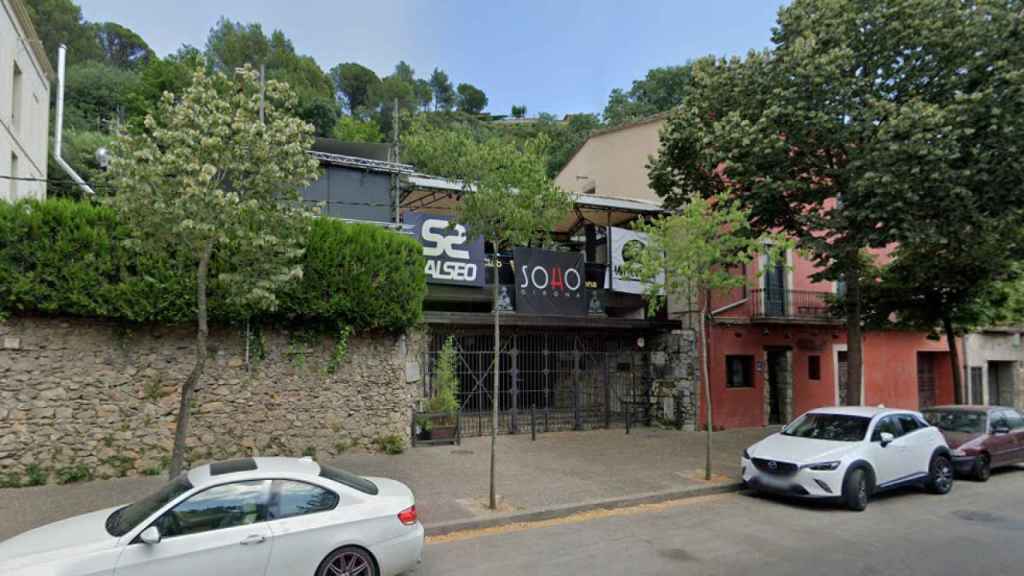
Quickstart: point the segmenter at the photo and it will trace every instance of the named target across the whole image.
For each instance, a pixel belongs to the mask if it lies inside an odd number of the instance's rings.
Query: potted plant
[[[433,396],[427,404],[427,412],[416,419],[422,435],[431,440],[446,440],[455,438],[457,431],[457,413],[460,408],[456,394],[459,384],[456,374],[457,353],[455,349],[454,338],[449,335],[438,357],[434,380],[435,384]]]

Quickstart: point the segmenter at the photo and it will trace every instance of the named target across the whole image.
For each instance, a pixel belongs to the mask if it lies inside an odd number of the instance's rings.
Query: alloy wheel
[[[321,567],[318,576],[375,576],[375,571],[373,563],[370,559],[363,551],[354,548],[340,550],[331,555],[328,559]]]
[[[940,458],[936,465],[936,471],[935,486],[940,493],[946,493],[951,489],[953,481],[953,471],[952,466],[946,458]]]

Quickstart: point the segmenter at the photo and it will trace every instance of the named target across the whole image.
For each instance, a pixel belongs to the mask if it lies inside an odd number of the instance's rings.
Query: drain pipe
[[[66,45],[61,44],[58,51],[58,89],[56,105],[56,113],[53,156],[56,162],[81,189],[88,195],[95,195],[94,191],[74,170],[62,157],[62,136],[65,71]]]

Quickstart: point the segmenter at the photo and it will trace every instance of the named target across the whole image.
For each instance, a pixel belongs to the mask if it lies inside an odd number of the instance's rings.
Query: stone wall
[[[699,357],[697,353],[696,332],[685,329],[658,335],[646,344],[651,353],[651,369],[654,382],[654,391],[652,395],[658,403],[655,412],[662,420],[676,422],[685,430],[695,430],[698,417],[699,381]]]
[[[181,385],[193,365],[193,327],[129,326],[90,320],[15,317],[0,324],[0,480],[26,477],[31,467],[50,471],[50,482],[73,465],[84,465],[94,477],[157,473],[169,461]],[[301,328],[262,326],[250,338],[251,367],[245,364],[245,335],[234,327],[211,328],[206,369],[195,396],[187,453],[191,464],[241,455],[332,455],[348,449],[373,449],[377,438],[397,434],[408,441],[410,410],[419,397],[421,335],[353,334],[341,362],[332,368],[334,338]]]

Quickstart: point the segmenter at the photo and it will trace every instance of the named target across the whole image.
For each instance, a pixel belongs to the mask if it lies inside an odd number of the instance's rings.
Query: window
[[[270,480],[257,480],[220,485],[208,489],[189,498],[160,517],[156,523],[162,536],[169,537],[186,535],[256,523],[266,520],[270,484]]]
[[[753,388],[753,356],[726,356],[726,384],[727,388]]]
[[[10,117],[12,126],[16,129],[19,128],[20,123],[22,82],[22,72],[16,62],[13,63],[12,92],[11,96],[12,100]]]
[[[816,413],[809,413],[802,416],[784,429],[782,435],[833,441],[858,442],[862,441],[866,434],[870,419],[866,417],[836,414]]]
[[[1010,429],[1013,430],[1024,428],[1024,417],[1021,416],[1021,414],[1014,410],[1007,410],[1003,413],[1006,415],[1006,419]]]
[[[901,414],[896,416],[897,419],[903,434],[908,434],[918,429],[923,427],[914,415],[906,414]]]
[[[321,469],[320,476],[357,490],[366,494],[375,495],[378,493],[378,488],[374,483],[367,479],[337,468],[321,465]]]
[[[875,427],[872,436],[872,442],[881,442],[881,434],[886,432],[892,434],[895,439],[902,435],[902,432],[895,416],[886,416],[879,420]]]
[[[821,370],[820,355],[810,355],[808,358],[808,379],[817,381],[821,379]]]
[[[979,411],[957,410],[927,410],[923,413],[926,420],[932,425],[945,432],[957,432],[973,434],[984,433],[986,428],[987,418],[986,413]]]
[[[117,510],[109,516],[106,522],[106,529],[113,536],[118,537],[122,536],[170,502],[192,489],[193,485],[189,481],[186,474],[182,474],[164,486],[157,492],[130,505]]]
[[[997,429],[1004,429],[1011,428],[1007,419],[1005,411],[996,411],[991,414],[990,419],[990,429],[993,433]]]
[[[19,167],[18,156],[12,152],[10,162],[10,175],[11,177],[9,181],[9,199],[12,203],[18,199],[18,193],[17,195],[19,181],[17,179],[19,176]]]
[[[268,509],[269,519],[281,519],[330,510],[337,506],[339,499],[338,495],[326,489],[303,482],[286,480],[274,480]]]

